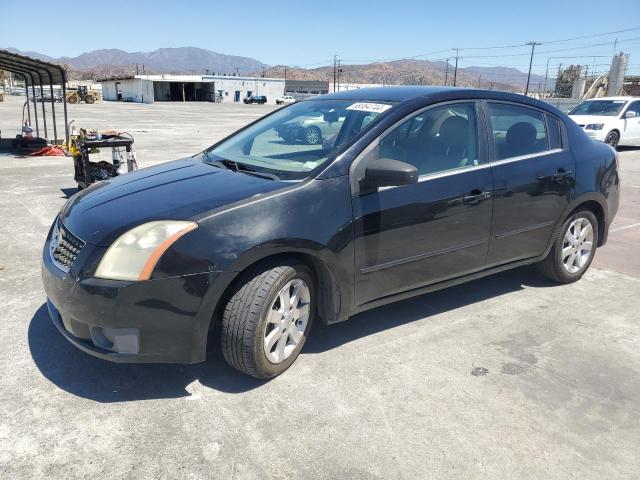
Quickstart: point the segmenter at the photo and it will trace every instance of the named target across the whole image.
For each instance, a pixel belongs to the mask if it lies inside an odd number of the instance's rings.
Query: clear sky
[[[34,0],[29,2],[3,0],[0,4],[0,47],[14,47],[24,51],[36,51],[52,56],[75,56],[91,49],[117,48],[129,51],[149,51],[163,47],[196,46],[227,54],[250,56],[270,65],[281,64],[308,66],[330,63],[335,53],[347,64],[414,56],[425,59],[439,59],[453,56],[452,48],[461,48],[461,66],[476,65],[482,66],[505,65],[527,70],[529,46],[481,50],[472,48],[522,44],[529,41],[546,42],[634,28],[630,31],[538,46],[533,71],[543,75],[548,58],[551,65],[562,63],[588,63],[600,70],[604,69],[614,51],[614,40],[618,37],[617,49],[631,54],[629,73],[640,74],[640,0],[592,1],[539,0],[532,2],[523,0],[497,1],[460,0],[449,2],[420,0],[366,1],[304,0],[184,1],[72,2],[65,5],[49,1]],[[51,19],[51,15],[60,18],[60,23]]]

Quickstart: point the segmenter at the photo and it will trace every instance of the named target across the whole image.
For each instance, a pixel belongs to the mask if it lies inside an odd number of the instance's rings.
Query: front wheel
[[[556,282],[566,284],[579,280],[589,267],[592,261],[596,250],[598,238],[598,223],[594,214],[589,210],[580,210],[572,215],[565,221],[559,234],[555,241],[553,246],[547,257],[542,261],[538,263],[539,270],[550,279]]]
[[[247,274],[238,286],[228,301],[222,315],[222,325],[221,340],[224,357],[231,366],[251,376],[262,379],[275,377],[289,368],[297,358],[309,333],[313,318],[315,297],[313,276],[309,268],[295,261],[283,261],[268,264]]]
[[[605,139],[605,143],[609,145],[613,148],[615,149],[617,146],[619,142],[620,138],[620,134],[616,131],[610,131]]]

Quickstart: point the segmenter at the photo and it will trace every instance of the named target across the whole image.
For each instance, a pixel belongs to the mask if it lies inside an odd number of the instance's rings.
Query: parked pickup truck
[[[296,102],[296,99],[292,96],[288,95],[284,95],[284,96],[276,98],[276,104],[279,105],[283,105],[292,104]]]

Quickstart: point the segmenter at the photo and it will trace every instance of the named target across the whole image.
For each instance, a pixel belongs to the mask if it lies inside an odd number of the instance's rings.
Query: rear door
[[[557,221],[573,197],[575,182],[575,162],[566,145],[561,120],[536,108],[505,102],[489,101],[484,103],[491,141],[491,162],[494,180],[493,203],[493,216],[488,261],[489,266],[537,256],[544,252]]]
[[[484,124],[479,121],[476,101],[463,101],[437,105],[411,115],[372,144],[359,160],[364,163],[355,168],[364,168],[368,162],[381,158],[389,158],[409,163],[417,167],[420,174],[419,183],[398,187],[387,187],[352,199],[355,221],[355,286],[357,303],[361,305],[385,296],[396,294],[484,268],[487,255],[491,222],[491,200],[492,178],[487,159]]]

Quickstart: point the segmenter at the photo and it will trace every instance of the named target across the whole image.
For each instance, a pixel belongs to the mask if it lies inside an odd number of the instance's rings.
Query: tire
[[[74,104],[78,103],[78,97],[74,95],[71,95],[67,100],[68,103]]]
[[[594,257],[597,246],[599,232],[597,219],[592,211],[584,209],[575,212],[564,222],[554,241],[553,247],[546,258],[537,264],[539,271],[548,278],[557,283],[566,284],[574,282],[580,279],[588,269]],[[572,235],[579,221],[581,234],[586,228],[585,240],[578,244],[578,255],[573,256],[574,262],[571,257],[576,247],[568,240]],[[590,238],[590,249],[587,255],[581,248],[588,244]],[[566,250],[563,256],[563,249],[573,248],[573,250]],[[572,272],[565,264],[571,264]],[[591,230],[590,235],[588,231],[589,226]],[[567,233],[571,230],[571,234]]]
[[[304,132],[304,139],[306,144],[311,145],[316,145],[322,143],[322,137],[321,130],[317,127],[314,126],[306,128]]]
[[[620,139],[620,135],[617,131],[613,130],[607,134],[607,136],[605,139],[605,143],[609,145],[613,148],[616,149]]]
[[[93,96],[87,95],[84,100],[86,104],[93,104],[95,102],[95,98]]]
[[[249,272],[243,277],[226,304],[222,315],[221,344],[224,357],[231,366],[240,371],[256,378],[263,379],[271,378],[281,374],[291,366],[299,354],[308,336],[314,316],[315,286],[312,273],[309,268],[294,260],[280,260],[266,264]],[[301,287],[294,303],[301,308],[292,310],[287,308],[286,302],[282,302],[280,294],[284,292],[294,292],[297,286]],[[305,294],[303,286],[308,287]],[[294,339],[293,333],[297,338],[297,344]],[[298,319],[294,310],[298,310]]]

